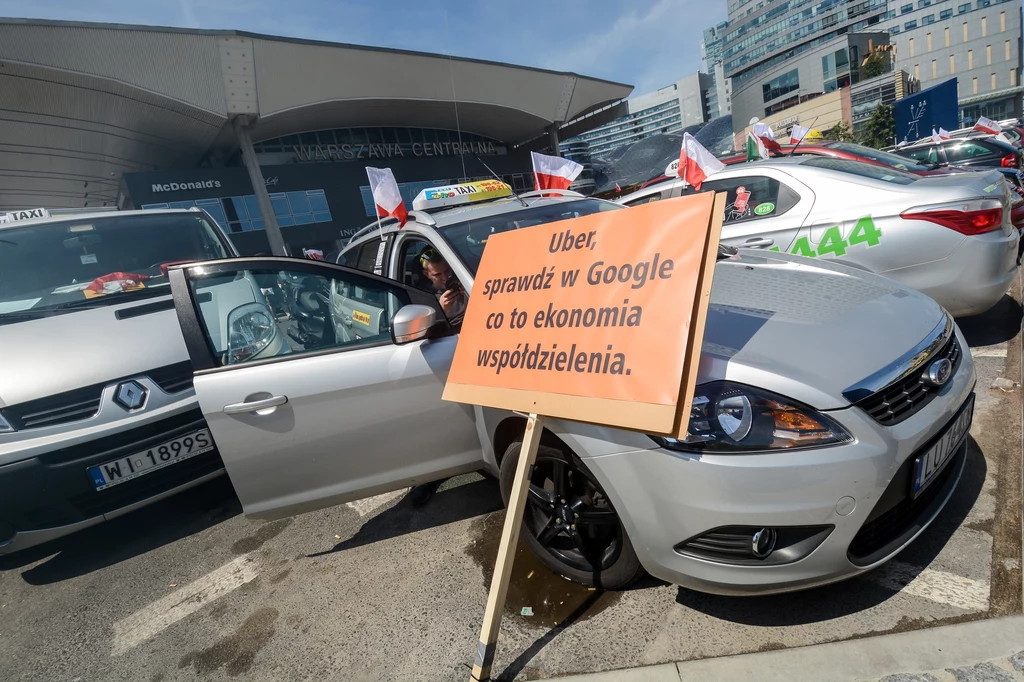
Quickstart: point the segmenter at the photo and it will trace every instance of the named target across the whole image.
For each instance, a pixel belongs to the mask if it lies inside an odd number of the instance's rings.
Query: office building
[[[285,242],[292,247],[329,247],[375,216],[365,166],[391,167],[408,202],[423,186],[489,177],[480,159],[517,189],[533,188],[529,140],[541,148],[551,142],[560,123],[578,118],[586,129],[589,114],[627,98],[633,87],[578,75],[442,55],[242,33],[86,23],[0,19],[0,178],[0,209],[203,207],[221,223],[243,254],[269,250],[256,192],[267,191]],[[253,146],[254,169],[243,167],[240,149]],[[458,101],[442,82],[457,82]]]
[[[731,79],[725,77],[722,55],[724,47],[724,36],[728,26],[728,22],[722,22],[714,27],[705,29],[701,45],[702,55],[703,71],[712,77],[712,86],[708,92],[710,119],[731,114]]]
[[[898,66],[919,81],[922,88],[927,88],[956,77],[961,121],[969,124],[981,116],[997,120],[1021,115],[1024,86],[1021,82],[1021,3],[1004,0],[891,0],[882,26],[891,32]]]
[[[653,135],[667,133],[678,133],[684,128],[711,120],[709,93],[713,84],[712,79],[707,73],[696,73],[659,90],[628,99],[626,115],[562,142],[559,147],[562,153],[579,153],[579,142],[586,143],[590,155],[599,156],[610,150],[620,146],[633,143]]]

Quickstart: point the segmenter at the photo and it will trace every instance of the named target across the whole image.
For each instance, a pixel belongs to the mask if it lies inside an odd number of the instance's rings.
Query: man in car
[[[436,249],[427,246],[419,255],[419,262],[424,275],[430,280],[443,310],[450,321],[460,320],[464,314],[466,309],[467,297],[465,291],[454,276],[449,265]]]

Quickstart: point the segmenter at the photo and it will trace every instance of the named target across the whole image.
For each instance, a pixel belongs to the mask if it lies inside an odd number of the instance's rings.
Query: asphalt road
[[[401,492],[276,522],[259,523],[246,520],[225,478],[104,525],[0,560],[0,680],[168,682],[193,679],[315,680],[468,680],[503,516],[496,483],[474,474],[449,481],[425,508],[414,508]],[[651,580],[619,594],[589,591],[550,574],[527,553],[520,552],[494,668],[502,679],[525,679],[797,646],[1021,612],[1021,308],[1017,293],[981,319],[960,321],[978,365],[978,400],[966,471],[951,503],[924,536],[884,568],[843,583],[791,595],[741,599],[704,595]],[[991,388],[997,378],[1011,379],[1013,389]]]

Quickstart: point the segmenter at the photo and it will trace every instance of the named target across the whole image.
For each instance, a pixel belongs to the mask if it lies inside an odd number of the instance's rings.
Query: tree
[[[892,106],[881,103],[875,110],[870,118],[864,125],[860,138],[860,143],[873,148],[881,148],[892,144],[895,137],[895,125]]]
[[[847,142],[852,142],[854,138],[849,126],[845,122],[841,121],[830,128],[823,132],[824,139],[829,140]]]
[[[861,68],[861,78],[864,80],[879,76],[889,71],[889,59],[887,54],[879,51],[873,51],[865,60]]]

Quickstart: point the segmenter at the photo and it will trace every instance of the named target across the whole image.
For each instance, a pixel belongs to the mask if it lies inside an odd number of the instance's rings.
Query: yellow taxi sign
[[[511,196],[512,192],[510,186],[500,181],[492,179],[431,188],[427,188],[421,191],[413,201],[413,209],[418,210],[463,205],[476,202]]]

